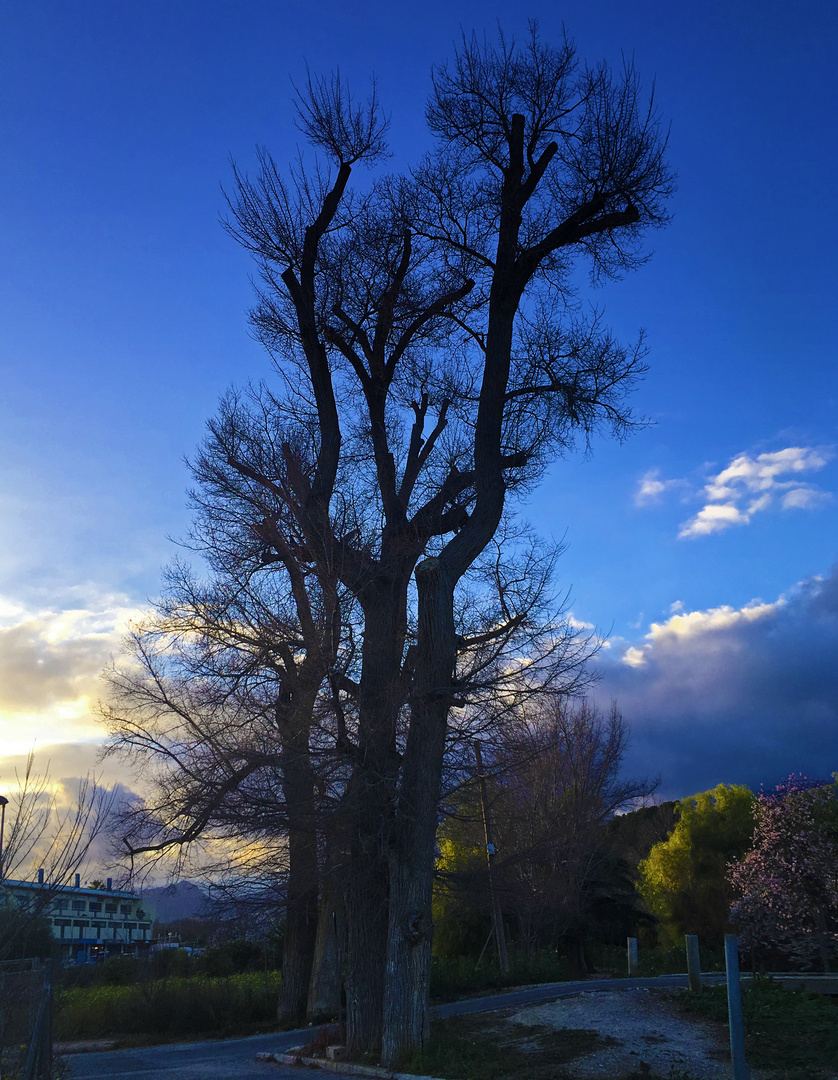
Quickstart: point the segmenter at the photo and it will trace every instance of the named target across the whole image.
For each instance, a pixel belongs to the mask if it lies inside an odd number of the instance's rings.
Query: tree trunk
[[[378,853],[367,855],[358,843],[353,854],[351,878],[347,888],[347,947],[346,992],[347,1042],[351,1051],[376,1051],[381,1046],[382,1032],[388,896],[386,863]]]
[[[304,1020],[313,961],[317,926],[317,910],[318,898],[316,852],[313,860],[307,848],[313,847],[307,834],[289,833],[289,872],[282,973],[277,1008],[277,1022],[284,1026],[297,1026]]]
[[[402,702],[401,672],[406,625],[406,596],[409,574],[395,572],[364,599],[365,627],[362,670],[358,694],[358,752],[347,795],[348,819],[350,827],[350,871],[347,886],[347,1041],[351,1050],[375,1051],[381,1046],[382,1036],[389,894],[389,866],[388,851],[399,760],[396,748],[396,722]]]
[[[326,866],[323,874],[313,963],[307,1003],[306,1022],[313,1023],[336,1019],[341,1016],[346,927],[345,892],[346,878],[342,868],[336,864],[337,852],[333,851],[334,845],[326,837]]]
[[[453,586],[444,575],[438,559],[426,559],[417,567],[416,578],[419,594],[417,652],[409,734],[402,765],[402,777],[390,864],[390,904],[382,1060],[386,1068],[394,1068],[406,1052],[422,1046],[428,1038],[433,925],[431,908],[437,816],[452,678],[456,656],[453,610]]]
[[[346,931],[346,919],[343,897],[327,892],[321,899],[311,979],[309,987],[306,1022],[315,1023],[339,1019],[342,1011],[343,967],[344,942]]]
[[[281,765],[283,793],[288,813],[288,851],[289,865],[282,975],[277,1006],[277,1022],[282,1025],[297,1026],[305,1016],[316,939],[319,886],[315,821],[314,777],[311,766],[309,742],[315,688],[310,694],[299,694],[290,715],[283,717],[284,725]]]

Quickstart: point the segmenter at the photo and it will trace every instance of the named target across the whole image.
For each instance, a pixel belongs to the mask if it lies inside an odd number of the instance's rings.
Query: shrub
[[[210,947],[195,962],[196,969],[202,974],[211,977],[222,977],[240,973],[264,970],[265,952],[262,945],[248,940],[238,939]]]
[[[188,979],[175,977],[126,986],[105,986],[67,990],[59,994],[55,1020],[56,1037],[62,1039],[95,1038],[118,1035],[139,1035],[169,1038],[208,1034],[224,1036],[259,1024],[274,1024],[280,977],[277,972],[239,975],[224,979],[212,979],[198,976]]]
[[[103,962],[96,972],[96,981],[103,985],[122,986],[133,984],[139,980],[142,969],[146,966],[145,962],[128,955],[112,955]]]

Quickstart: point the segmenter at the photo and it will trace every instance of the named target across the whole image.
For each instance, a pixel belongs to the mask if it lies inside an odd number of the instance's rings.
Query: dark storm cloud
[[[771,785],[793,771],[826,778],[838,769],[838,566],[827,577],[808,579],[775,603],[756,602],[742,609],[723,608],[675,615],[664,624],[655,624],[641,644],[605,650],[599,663],[603,678],[595,693],[599,700],[615,699],[632,728],[632,742],[626,761],[626,771],[662,776],[661,794],[667,797],[685,796],[725,782]]]

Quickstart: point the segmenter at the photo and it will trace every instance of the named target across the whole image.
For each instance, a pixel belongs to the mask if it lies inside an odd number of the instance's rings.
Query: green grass
[[[815,1068],[835,1066],[838,1061],[838,1002],[824,995],[814,995],[783,989],[780,984],[769,978],[758,978],[743,994],[743,1012],[748,1063],[755,1067],[781,1070],[787,1079],[811,1080]],[[683,999],[688,1010],[706,1017],[727,1023],[727,1003],[725,986],[704,988],[699,994],[686,993]]]
[[[60,1041],[120,1036],[169,1039],[196,1036],[227,1036],[275,1025],[277,999],[280,977],[277,972],[236,975],[226,978],[191,977],[156,980],[125,986],[103,986],[65,990],[58,995],[54,1030],[55,1038]]]

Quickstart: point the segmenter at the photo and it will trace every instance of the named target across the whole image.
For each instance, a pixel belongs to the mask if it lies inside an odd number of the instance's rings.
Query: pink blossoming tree
[[[795,963],[811,967],[819,965],[826,972],[838,957],[838,784],[792,776],[772,792],[760,794],[755,805],[756,826],[752,848],[741,862],[729,865],[729,879],[737,897],[730,911],[744,946],[777,949]]]

